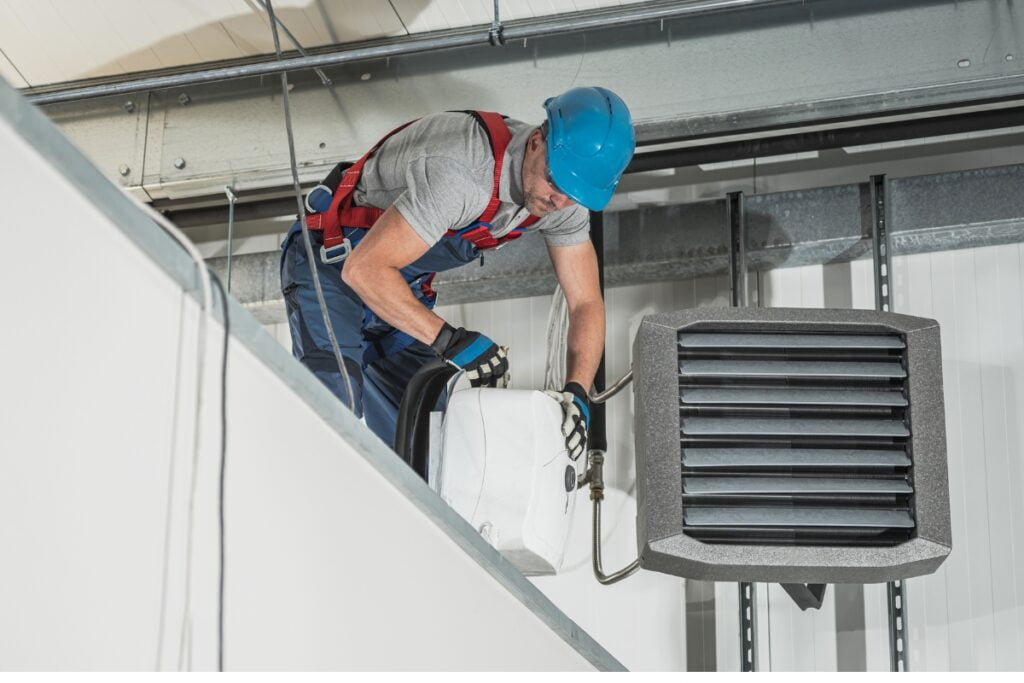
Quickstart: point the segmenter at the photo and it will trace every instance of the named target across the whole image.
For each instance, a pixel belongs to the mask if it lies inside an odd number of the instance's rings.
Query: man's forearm
[[[344,273],[344,280],[360,297],[372,311],[387,323],[428,345],[434,340],[445,321],[428,309],[414,297],[408,285],[397,269],[389,267],[379,267],[374,271]]]
[[[566,381],[578,383],[589,391],[593,382],[603,351],[605,335],[605,314],[602,302],[597,301],[581,305],[570,312],[569,319]]]

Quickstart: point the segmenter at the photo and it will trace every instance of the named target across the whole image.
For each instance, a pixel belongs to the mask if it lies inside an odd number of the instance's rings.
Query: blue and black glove
[[[495,387],[499,378],[508,371],[508,362],[506,352],[489,338],[481,333],[453,327],[446,322],[430,346],[442,359],[458,368],[466,371],[466,375],[473,387],[486,386]]]
[[[566,446],[571,460],[576,460],[585,452],[586,448],[590,415],[590,400],[586,391],[579,383],[571,382],[565,385],[561,392],[548,390],[545,393],[561,404],[564,416],[562,431],[566,439]]]

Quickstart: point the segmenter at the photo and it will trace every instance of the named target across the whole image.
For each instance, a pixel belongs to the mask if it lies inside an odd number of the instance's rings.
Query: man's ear
[[[531,134],[529,138],[529,145],[531,150],[537,151],[543,143],[543,138],[539,129],[535,129]]]

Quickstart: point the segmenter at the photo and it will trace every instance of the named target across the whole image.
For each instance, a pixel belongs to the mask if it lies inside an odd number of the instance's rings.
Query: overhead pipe
[[[40,92],[37,88],[22,91],[31,102],[38,105],[72,101],[199,84],[331,66],[340,64],[449,49],[494,44],[495,26],[489,24],[455,32],[433,32],[422,38],[410,38],[384,43],[280,60],[265,61],[80,87]],[[590,30],[615,28],[636,24],[718,13],[801,3],[806,0],[683,0],[611,10],[599,10],[565,15],[549,20],[525,20],[500,27],[501,42],[508,42]]]

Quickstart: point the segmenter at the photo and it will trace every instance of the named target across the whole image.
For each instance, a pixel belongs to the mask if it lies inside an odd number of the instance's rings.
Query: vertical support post
[[[748,286],[746,256],[746,229],[743,196],[742,192],[727,193],[726,214],[729,237],[731,306],[744,307],[748,305]],[[749,583],[739,583],[741,671],[756,671],[757,660],[756,653],[756,599],[755,584]]]
[[[876,310],[888,312],[892,310],[891,303],[891,252],[888,225],[888,199],[887,184],[884,175],[871,176],[872,228],[875,294]]]
[[[756,584],[750,583],[739,583],[740,626],[741,634],[741,672],[753,672],[757,670],[757,643],[756,620]]]
[[[889,235],[888,187],[884,175],[875,175],[870,178],[872,213],[873,257],[876,311],[892,312],[891,261],[891,243]],[[906,632],[906,627],[904,581],[899,580],[887,583],[888,623],[890,659],[890,668],[892,672],[909,671]]]
[[[907,647],[907,625],[903,590],[905,581],[900,580],[887,583],[889,633],[890,667],[891,672],[905,672],[909,671]]]
[[[233,234],[234,212],[237,197],[234,193],[232,187],[226,186],[225,192],[229,202],[229,211],[227,229],[227,270],[226,274],[227,292],[231,293],[232,252],[233,250]]]
[[[746,256],[746,229],[743,196],[743,192],[732,192],[727,195],[727,223],[729,231],[731,306],[748,306],[748,286]]]

